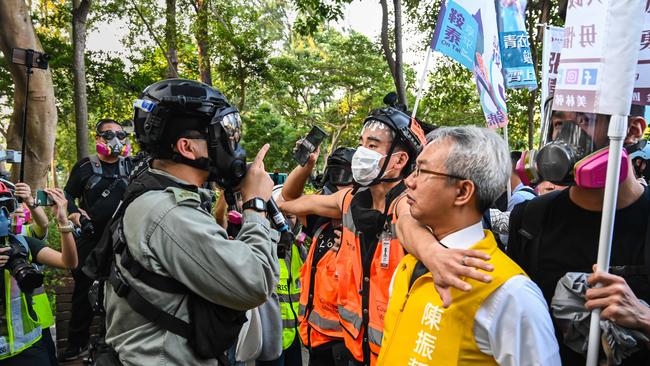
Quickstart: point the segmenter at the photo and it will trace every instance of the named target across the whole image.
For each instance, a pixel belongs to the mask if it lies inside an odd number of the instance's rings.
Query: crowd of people
[[[217,89],[195,81],[171,78],[150,85],[134,103],[133,127],[140,152],[135,159],[129,156],[129,133],[112,118],[98,121],[94,129],[97,153],[76,163],[64,189],[46,189],[61,236],[61,253],[44,245],[49,220],[25,183],[0,182],[0,235],[9,245],[0,249],[0,266],[4,266],[3,314],[0,318],[0,365],[52,365],[86,356],[93,365],[241,365],[253,363],[261,366],[454,365],[576,365],[585,364],[590,309],[601,308],[603,335],[601,358],[609,364],[650,365],[650,194],[646,180],[644,107],[631,106],[625,145],[628,157],[621,170],[609,273],[595,271],[604,188],[598,175],[604,169],[584,169],[603,162],[594,158],[607,149],[609,116],[574,112],[554,112],[546,122],[540,151],[513,152],[495,131],[473,126],[437,127],[416,120],[403,106],[394,103],[371,111],[360,128],[358,146],[332,148],[321,177],[313,179],[321,148],[313,146],[306,164],[295,166],[282,185],[275,185],[262,161],[271,145],[265,145],[249,163],[241,144],[241,120],[238,112]],[[37,264],[71,269],[75,281],[67,348],[56,350],[48,328],[55,323],[41,284],[27,280]],[[91,343],[89,329],[94,314],[105,319],[101,338]],[[27,269],[18,265],[17,249],[23,248]],[[306,195],[305,188],[310,181],[319,191]]]

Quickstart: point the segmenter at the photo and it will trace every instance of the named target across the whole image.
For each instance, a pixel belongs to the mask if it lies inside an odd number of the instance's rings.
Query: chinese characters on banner
[[[423,312],[421,319],[421,324],[422,328],[419,330],[417,339],[414,347],[412,351],[413,357],[409,358],[408,366],[414,366],[429,365],[433,359],[432,355],[435,349],[438,337],[438,333],[441,329],[440,325],[444,311],[444,309],[431,303],[427,303]]]
[[[528,34],[525,27],[525,13],[527,0],[496,0],[497,7],[501,57],[503,65],[506,88],[520,88],[525,87],[532,91],[537,88],[537,84],[530,47]]]
[[[564,41],[564,27],[547,26],[544,30],[541,73],[541,118],[543,121],[545,112],[544,108],[546,100],[554,95],[557,79],[561,52]]]
[[[478,25],[476,20],[463,8],[451,0],[446,6],[443,2],[442,6],[432,42],[431,47],[454,59],[470,70],[473,69],[475,52],[478,33]]]
[[[503,127],[508,123],[506,102],[498,33],[495,4],[493,0],[447,0],[442,4],[432,42],[432,48],[456,60],[469,69],[473,71],[486,121],[489,128]]]
[[[592,1],[569,1],[563,43],[553,104],[553,110],[574,111],[615,115],[627,115],[629,111],[639,50],[639,42],[646,0],[597,0]]]
[[[636,77],[635,87],[632,98],[633,104],[650,105],[650,0],[646,0],[644,25],[642,29],[640,43],[640,49]]]

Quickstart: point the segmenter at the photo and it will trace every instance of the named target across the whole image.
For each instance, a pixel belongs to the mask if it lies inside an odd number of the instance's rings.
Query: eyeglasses
[[[413,177],[416,178],[421,174],[428,174],[436,176],[451,178],[461,180],[465,180],[467,179],[459,176],[442,173],[429,170],[422,169],[418,166],[417,165],[413,173]]]
[[[129,134],[125,131],[121,130],[117,131],[107,130],[106,131],[98,132],[97,135],[103,138],[108,141],[109,141],[116,137],[120,140],[124,140]]]

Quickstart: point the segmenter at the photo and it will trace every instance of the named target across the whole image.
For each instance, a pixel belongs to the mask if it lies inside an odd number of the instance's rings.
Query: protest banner
[[[527,88],[531,90],[537,89],[537,84],[532,54],[530,48],[529,36],[525,24],[525,15],[527,0],[497,0],[497,5],[498,23],[500,46],[506,88]]]
[[[625,1],[601,0],[603,1],[571,1],[568,7],[563,46],[554,98],[553,109],[558,110],[615,115],[627,115],[631,102],[639,50],[638,46],[645,13],[641,11],[645,0]],[[620,8],[624,4],[636,4],[627,8]]]
[[[564,28],[548,25],[544,27],[541,73],[541,120],[543,121],[545,117],[545,106],[546,100],[554,95],[557,79],[561,52],[564,41]]]
[[[431,43],[431,48],[451,57],[469,69],[473,71],[487,125],[491,128],[504,127],[508,122],[506,101],[499,42],[495,3],[490,0],[448,0],[442,3],[433,39]]]
[[[650,105],[650,0],[647,0],[645,7],[645,19],[641,34],[639,57],[637,64],[636,80],[632,100],[633,104]]]

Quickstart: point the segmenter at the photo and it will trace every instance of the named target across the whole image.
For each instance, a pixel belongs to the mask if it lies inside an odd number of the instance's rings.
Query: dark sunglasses
[[[117,131],[108,130],[106,131],[98,132],[97,135],[108,141],[109,141],[116,137],[120,140],[124,140],[125,138],[129,136],[129,133],[125,131],[121,130]]]

